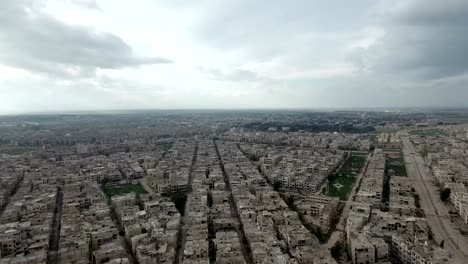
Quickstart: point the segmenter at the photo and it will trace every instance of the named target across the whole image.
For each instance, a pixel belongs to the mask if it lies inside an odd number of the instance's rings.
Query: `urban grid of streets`
[[[381,132],[374,143],[368,135],[340,133],[283,133],[269,127],[267,131],[252,133],[236,127],[213,134],[213,126],[200,134],[201,125],[193,132],[167,138],[167,131],[162,132],[162,138],[101,143],[69,143],[66,138],[56,143],[59,147],[44,145],[40,151],[24,156],[5,155],[0,159],[3,194],[0,215],[0,241],[3,264],[13,261],[60,263],[82,259],[78,262],[146,263],[150,258],[162,263],[198,263],[204,259],[212,263],[223,263],[223,255],[238,263],[256,264],[263,259],[302,263],[376,263],[396,260],[411,264],[406,258],[464,263],[468,256],[468,241],[460,225],[466,218],[461,208],[466,190],[462,171],[464,164],[452,155],[465,155],[467,128],[455,126],[405,129],[391,127],[390,132]],[[358,167],[347,167],[347,171],[339,172],[352,155],[361,156],[363,163]],[[106,187],[128,186],[130,193],[109,195]],[[444,188],[453,188],[448,201],[444,203],[441,199]],[[439,173],[450,166],[456,168],[450,179]],[[173,193],[185,195],[183,207],[178,207]],[[345,187],[350,187],[345,196],[339,199],[332,196]],[[354,177],[349,186],[334,177]],[[402,164],[390,165],[401,154]],[[405,252],[397,250],[398,243],[407,247]],[[24,239],[16,241],[13,233]]]

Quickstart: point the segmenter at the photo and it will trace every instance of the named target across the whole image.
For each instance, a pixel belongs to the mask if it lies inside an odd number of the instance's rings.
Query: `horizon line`
[[[392,106],[394,107],[386,106],[368,106],[366,107],[276,107],[263,107],[255,108],[251,107],[241,108],[169,108],[153,108],[119,109],[91,109],[87,110],[83,109],[79,110],[56,110],[44,111],[22,112],[0,113],[0,116],[17,116],[40,115],[54,115],[93,114],[117,114],[117,112],[125,113],[151,111],[165,111],[169,112],[174,111],[207,111],[214,112],[219,111],[221,112],[230,111],[234,112],[239,111],[311,111],[323,110],[334,111],[346,111],[383,112],[387,111],[410,110],[416,111],[421,110],[468,110],[468,107],[462,106]]]

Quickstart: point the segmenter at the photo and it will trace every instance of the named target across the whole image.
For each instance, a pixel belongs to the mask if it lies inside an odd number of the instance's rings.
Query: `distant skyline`
[[[212,0],[191,1],[177,0],[2,0],[0,4],[0,114],[99,110],[176,109],[299,109],[335,108],[464,107],[468,99],[468,26],[468,0],[383,0],[329,1],[307,0],[286,1]]]

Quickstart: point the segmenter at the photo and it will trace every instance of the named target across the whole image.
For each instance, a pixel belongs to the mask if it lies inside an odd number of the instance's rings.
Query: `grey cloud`
[[[372,14],[374,2],[361,1],[357,3],[338,3],[333,10],[329,9],[331,5],[318,3],[314,1],[294,1],[286,7],[278,2],[246,1],[241,0],[210,6],[194,24],[194,29],[200,41],[213,48],[239,55],[245,63],[272,62],[294,69],[305,71],[327,65],[333,66],[333,61],[351,62],[355,66],[364,70],[355,72],[352,77],[334,77],[323,81],[333,84],[323,83],[308,77],[287,82],[285,89],[304,95],[296,101],[304,100],[304,106],[315,97],[320,96],[320,103],[343,106],[354,104],[358,106],[368,105],[377,106],[438,106],[446,104],[462,105],[468,96],[467,83],[468,62],[465,58],[468,51],[468,0],[417,0],[385,1],[385,9],[377,14]],[[353,43],[362,39],[358,32],[368,27],[382,29],[387,33],[382,38],[368,48],[355,48],[349,51]],[[228,80],[246,80],[235,74],[214,69],[208,73],[212,78]],[[257,80],[258,76],[250,75],[250,80]]]
[[[254,72],[247,70],[241,69],[237,69],[226,71],[222,71],[221,69],[215,68],[203,68],[203,67],[199,69],[203,73],[207,74],[211,79],[224,81],[245,82],[251,82],[256,81],[260,79],[258,75]]]
[[[134,54],[130,46],[117,36],[106,32],[101,32],[85,27],[68,25],[43,12],[35,1],[27,0],[7,0],[2,2],[2,7],[0,11],[0,62],[33,71],[55,75],[63,75],[68,77],[92,75],[97,68],[103,68],[112,69],[150,64],[171,63],[168,59],[156,57],[145,57]]]
[[[390,19],[397,23],[412,26],[417,25],[426,26],[430,25],[435,26],[445,25],[458,26],[464,26],[463,22],[466,22],[467,8],[467,2],[464,0],[446,0],[442,1],[428,0],[414,0],[410,1],[403,1],[401,4],[389,9],[389,11],[384,11]]]
[[[358,50],[349,57],[358,65],[377,73],[391,73],[419,79],[434,79],[466,73],[468,69],[468,62],[463,55],[468,54],[468,20],[468,2],[461,0],[449,0],[445,1],[433,0],[415,0],[411,1],[405,1],[400,5],[383,14],[383,18],[380,20],[387,33],[380,41],[367,50]]]
[[[298,63],[297,57],[301,58],[300,62],[312,67],[317,66],[318,60],[327,60],[325,56],[335,57],[337,52],[348,37],[348,33],[365,25],[366,16],[354,14],[363,14],[370,1],[362,0],[350,2],[336,1],[299,0],[286,3],[282,0],[260,1],[239,0],[237,1],[216,1],[216,4],[206,4],[193,23],[193,30],[197,39],[213,49],[235,51],[242,59],[254,61],[269,61],[275,59],[280,59],[286,63]],[[289,56],[296,57],[289,61]],[[343,40],[337,43],[336,39]]]
[[[222,1],[206,6],[193,24],[193,29],[199,41],[213,48],[238,54],[239,61],[254,62],[274,62],[304,71],[316,69],[326,66],[338,65],[348,59],[356,66],[380,74],[393,74],[403,75],[408,78],[429,79],[461,74],[468,70],[468,62],[463,55],[468,53],[468,0],[419,0],[379,1],[385,3],[385,9],[373,17],[371,11],[376,1],[358,1],[333,3],[314,1],[293,1],[285,6],[284,1],[240,1]],[[384,28],[386,35],[369,49],[356,49],[351,52],[347,50],[356,38],[356,33],[369,25]]]

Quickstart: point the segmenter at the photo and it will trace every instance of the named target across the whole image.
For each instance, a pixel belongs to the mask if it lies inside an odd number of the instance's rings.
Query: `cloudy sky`
[[[468,106],[468,0],[376,0],[330,1],[308,0],[131,0],[0,0],[0,114],[32,112],[115,109],[247,108],[390,107],[408,107]]]

